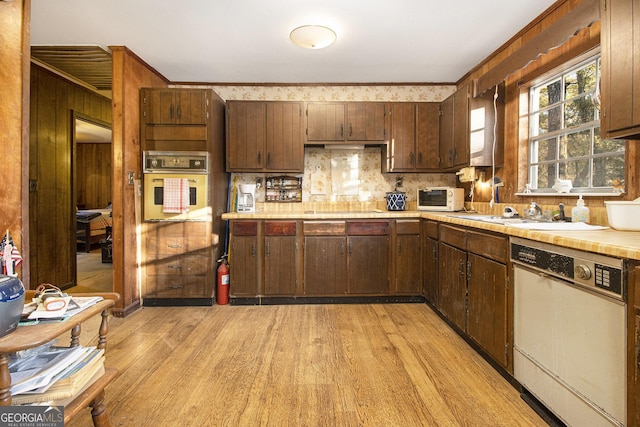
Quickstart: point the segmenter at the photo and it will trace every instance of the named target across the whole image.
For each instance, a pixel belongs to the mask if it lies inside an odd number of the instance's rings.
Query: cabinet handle
[[[270,159],[270,152],[268,152],[267,155],[267,167],[270,167],[271,164]]]
[[[432,250],[432,256],[434,261],[437,261],[438,256],[437,255],[437,249],[434,247]]]
[[[350,123],[349,126],[349,137],[351,137],[353,133],[352,129],[352,125]]]
[[[346,254],[345,253],[345,243],[343,242],[341,242],[340,253],[342,255]]]
[[[459,260],[459,276],[462,277],[464,276],[465,272],[465,262],[464,264],[463,260]]]
[[[181,289],[185,287],[182,285],[169,285],[168,288],[173,289]]]
[[[182,106],[178,105],[177,110],[177,119],[180,119],[181,117],[181,107]]]
[[[177,269],[175,270],[182,269],[182,266],[181,265],[177,265],[173,264],[174,265],[168,265],[168,268],[173,269]]]
[[[344,126],[342,123],[340,126],[340,137],[343,138],[344,136]]]
[[[415,158],[414,152],[410,152],[409,157],[409,163],[412,165],[414,165],[414,156]]]
[[[170,118],[173,119],[173,105],[170,105]]]
[[[349,255],[353,254],[352,253],[352,242],[349,242],[349,249],[348,247]]]
[[[399,241],[397,244],[397,254],[401,254],[401,244]]]
[[[422,163],[422,154],[420,151],[418,154],[418,165],[421,165]]]
[[[270,256],[270,242],[266,242],[266,255],[267,257]]]
[[[258,163],[260,166],[262,158],[261,155],[261,151],[259,151],[258,154]]]
[[[175,249],[178,248],[182,248],[182,245],[176,244],[169,244],[168,247],[171,248]]]
[[[254,257],[255,257],[256,253],[256,244],[254,243],[252,243],[251,250],[251,256]]]

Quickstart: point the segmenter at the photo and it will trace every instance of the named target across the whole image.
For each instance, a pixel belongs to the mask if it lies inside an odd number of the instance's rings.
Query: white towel
[[[185,213],[189,211],[189,201],[190,197],[189,188],[189,181],[185,178],[165,178],[163,185],[163,213]]]

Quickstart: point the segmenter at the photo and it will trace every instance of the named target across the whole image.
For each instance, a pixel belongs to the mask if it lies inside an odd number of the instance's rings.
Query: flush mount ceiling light
[[[297,45],[309,49],[319,49],[327,47],[334,43],[337,37],[335,32],[328,27],[316,25],[306,25],[295,28],[290,34],[290,39]]]

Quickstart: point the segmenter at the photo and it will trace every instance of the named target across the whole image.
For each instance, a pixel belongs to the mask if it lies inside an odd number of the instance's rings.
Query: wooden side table
[[[70,331],[70,347],[78,346],[82,323],[95,316],[100,315],[101,319],[97,347],[106,351],[108,327],[108,311],[119,299],[119,293],[101,293],[99,294],[81,294],[77,296],[102,296],[104,300],[61,322],[46,322],[35,325],[21,326],[16,330],[0,339],[0,406],[6,406],[11,405],[11,379],[8,365],[10,353],[35,347],[45,344],[65,333]],[[65,424],[80,411],[87,407],[91,407],[94,426],[111,426],[106,409],[104,388],[118,375],[118,370],[114,368],[106,368],[104,374],[76,397],[72,402],[65,406],[64,417]],[[28,302],[33,296],[35,291],[27,291],[25,298]]]

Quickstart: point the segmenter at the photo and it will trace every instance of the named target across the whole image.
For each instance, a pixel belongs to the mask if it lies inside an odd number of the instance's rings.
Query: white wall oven
[[[145,221],[204,221],[211,219],[211,209],[208,203],[208,167],[209,161],[207,152],[190,152],[144,151],[143,156],[143,170],[144,174],[143,187],[143,217]]]

